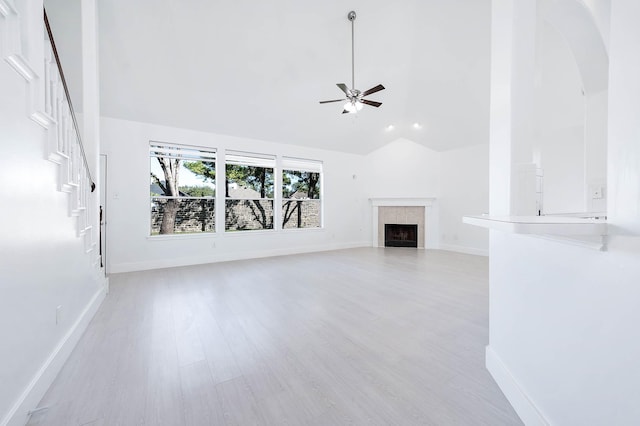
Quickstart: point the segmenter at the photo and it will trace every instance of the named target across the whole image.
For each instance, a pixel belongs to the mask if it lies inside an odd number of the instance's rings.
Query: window
[[[216,150],[154,142],[150,142],[150,151],[151,235],[168,234],[184,234],[210,232],[215,232],[215,162]]]
[[[282,161],[283,168],[282,177],[282,229],[301,228],[318,228],[322,226],[321,219],[321,184],[322,162],[284,157]]]
[[[225,156],[226,179],[225,186],[226,195],[225,210],[225,231],[240,231],[273,229],[274,197],[274,175],[275,157],[271,156],[233,152],[228,151]]]

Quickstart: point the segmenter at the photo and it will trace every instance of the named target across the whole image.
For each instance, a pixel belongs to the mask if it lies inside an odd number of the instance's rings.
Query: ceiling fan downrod
[[[355,52],[354,37],[354,22],[357,16],[355,11],[350,11],[348,14],[348,19],[351,23],[352,37],[352,72],[352,84],[351,88],[355,90],[355,55],[354,50]]]

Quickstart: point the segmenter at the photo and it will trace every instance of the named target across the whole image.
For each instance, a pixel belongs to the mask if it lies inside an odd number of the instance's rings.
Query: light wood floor
[[[484,367],[484,349],[488,341],[488,262],[486,258],[433,250],[367,248],[112,275],[110,293],[40,406],[51,407],[31,417],[31,425],[251,425],[255,424],[320,425],[363,424],[386,425],[518,425],[522,424]]]

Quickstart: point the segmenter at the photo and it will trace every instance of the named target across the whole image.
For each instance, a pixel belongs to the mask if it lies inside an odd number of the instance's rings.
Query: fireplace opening
[[[417,224],[385,224],[385,247],[411,247],[416,248],[418,247],[417,234]]]

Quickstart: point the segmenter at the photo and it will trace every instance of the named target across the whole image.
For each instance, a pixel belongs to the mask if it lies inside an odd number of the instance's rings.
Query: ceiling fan
[[[352,85],[350,90],[345,83],[340,83],[336,85],[345,93],[346,97],[345,99],[340,99],[324,101],[320,101],[320,104],[339,102],[345,102],[342,113],[356,113],[363,108],[363,105],[369,105],[375,107],[379,107],[383,103],[364,99],[364,97],[385,89],[383,85],[379,84],[376,86],[363,92],[359,90],[355,89],[354,42],[354,22],[356,18],[356,11],[352,11],[348,13],[348,19],[351,23],[352,35]]]

